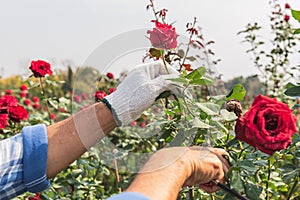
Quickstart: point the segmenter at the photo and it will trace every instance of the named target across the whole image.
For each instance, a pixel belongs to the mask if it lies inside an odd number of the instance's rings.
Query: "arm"
[[[48,136],[47,177],[50,178],[54,176],[59,172],[64,169],[98,141],[111,131],[117,126],[126,125],[130,123],[138,117],[146,109],[154,102],[156,97],[165,90],[176,90],[171,81],[166,79],[177,77],[178,72],[169,66],[168,70],[172,74],[167,74],[164,64],[161,62],[152,62],[154,63],[143,64],[137,67],[130,72],[124,80],[117,88],[117,90],[105,98],[112,110],[109,109],[105,104],[101,103],[96,104],[66,120],[50,126],[47,128]]]
[[[48,141],[47,171],[46,173],[48,178],[54,177],[57,173],[66,168],[70,164],[84,153],[89,148],[98,142],[102,138],[109,133],[116,127],[116,123],[111,112],[104,103],[101,102],[89,107],[86,109],[67,119],[47,127]]]
[[[149,199],[158,200],[175,200],[182,186],[200,185],[201,188],[208,192],[213,192],[220,189],[216,186],[209,187],[204,185],[212,180],[217,180],[223,183],[224,175],[228,170],[230,166],[222,156],[223,155],[228,155],[224,150],[220,149],[193,147],[189,148],[181,147],[174,147],[160,150],[152,156],[139,173],[126,191],[128,195],[132,195],[132,197],[138,193],[144,195],[144,198],[148,197]],[[118,195],[111,198],[114,199],[118,199]],[[120,197],[124,194],[121,194]]]

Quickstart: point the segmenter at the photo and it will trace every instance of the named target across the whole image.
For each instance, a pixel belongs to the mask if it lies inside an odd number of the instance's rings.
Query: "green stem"
[[[242,155],[242,154],[246,149],[250,147],[250,145],[247,146],[241,150],[238,156],[238,160]]]
[[[189,192],[188,190],[189,196],[189,200],[194,200],[194,187],[189,188]]]
[[[269,158],[268,161],[268,175],[266,185],[265,192],[266,190],[266,198],[264,199],[269,200],[269,184],[271,173],[271,162]]]
[[[295,178],[294,183],[290,191],[289,192],[287,199],[287,200],[291,200],[289,199],[293,196],[292,195],[294,192],[298,184],[299,179],[298,181],[299,177],[299,172],[298,175],[297,173],[295,177],[294,180]]]
[[[167,65],[164,55],[164,50],[160,50],[161,56],[162,59],[166,70],[167,74],[170,74],[168,68],[167,69]]]
[[[41,76],[39,79],[42,91],[42,95],[43,97],[46,101],[46,108],[48,115],[50,124],[52,124],[51,115],[50,111],[49,110],[48,102],[48,98],[47,98],[43,84],[43,81]]]
[[[186,100],[186,96],[184,94],[189,85],[189,83],[183,90],[183,98],[182,98],[184,102],[184,103],[186,106],[188,113],[189,113],[194,117],[195,117],[194,113],[191,111]]]

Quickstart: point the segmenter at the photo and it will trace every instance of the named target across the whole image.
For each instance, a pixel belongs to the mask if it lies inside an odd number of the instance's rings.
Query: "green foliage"
[[[234,85],[233,87],[230,91],[226,96],[226,100],[230,100],[233,99],[241,101],[243,100],[246,93],[246,91],[242,84],[236,84],[238,85]]]
[[[293,18],[297,20],[299,23],[300,21],[300,11],[294,10],[292,9],[291,11]]]

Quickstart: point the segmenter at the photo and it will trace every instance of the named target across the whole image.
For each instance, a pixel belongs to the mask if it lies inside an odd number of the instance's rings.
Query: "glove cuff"
[[[105,104],[107,104],[108,108],[110,107],[111,110],[114,118],[117,124],[117,126],[127,125],[128,124],[133,120],[134,120],[130,113],[129,106],[128,98],[128,94],[118,94],[115,90],[115,92],[109,95],[104,98]]]

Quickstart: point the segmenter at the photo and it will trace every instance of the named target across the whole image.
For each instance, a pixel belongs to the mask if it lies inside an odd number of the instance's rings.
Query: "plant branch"
[[[50,125],[52,124],[51,115],[50,110],[49,112],[48,99],[46,95],[45,89],[44,89],[42,77],[39,78],[39,79],[42,91],[43,92],[41,92],[43,97],[46,101],[46,109],[48,114]]]

